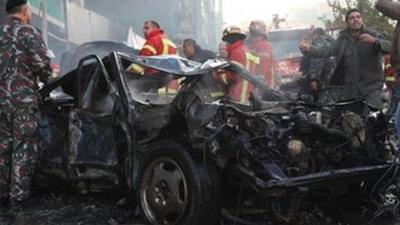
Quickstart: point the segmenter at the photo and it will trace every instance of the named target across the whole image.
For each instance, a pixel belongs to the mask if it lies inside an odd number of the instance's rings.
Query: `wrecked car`
[[[359,220],[373,222],[384,215],[397,215],[400,190],[397,182],[398,164],[393,159],[394,149],[386,134],[386,117],[363,102],[343,102],[326,105],[316,105],[286,93],[270,90],[263,83],[241,68],[219,59],[211,60],[201,64],[175,56],[142,57],[134,55],[128,56],[119,52],[110,52],[107,56],[90,55],[80,58],[77,67],[41,91],[43,99],[39,129],[42,140],[42,152],[38,168],[37,183],[46,185],[51,180],[61,180],[80,192],[118,192],[135,194],[142,215],[152,225],[193,225],[218,224],[220,220],[243,224],[349,224],[355,215],[360,215]],[[233,72],[253,88],[248,101],[243,103],[235,101],[228,92],[222,90],[214,78],[220,70]],[[159,71],[158,76],[131,74],[125,70],[133,63]]]

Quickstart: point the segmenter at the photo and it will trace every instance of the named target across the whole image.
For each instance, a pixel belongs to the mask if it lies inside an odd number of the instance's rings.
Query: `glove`
[[[134,64],[134,63],[130,65],[126,70],[126,72],[129,72],[141,75],[144,75],[144,71],[145,71],[143,67],[137,64]]]

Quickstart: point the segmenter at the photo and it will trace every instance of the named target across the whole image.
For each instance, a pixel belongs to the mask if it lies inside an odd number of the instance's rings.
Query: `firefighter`
[[[139,53],[139,55],[144,56],[173,55],[175,55],[177,51],[176,45],[169,39],[156,21],[149,20],[144,22],[143,31],[146,41]],[[169,92],[176,92],[178,86],[176,82],[170,80],[173,78],[166,76],[157,76],[160,72],[157,70],[150,68],[143,67],[136,64],[132,64],[127,68],[127,72],[135,74],[143,75],[147,75],[147,77],[138,78],[146,81],[141,85],[140,90],[144,91],[151,92],[166,94]]]
[[[223,32],[222,40],[227,43],[227,54],[228,52],[227,60],[231,63],[238,65],[244,68],[250,72],[250,73],[255,74],[257,65],[260,64],[260,58],[253,55],[250,51],[246,46],[244,42],[246,35],[242,32],[240,28],[235,26],[227,27]],[[241,103],[245,103],[249,98],[249,94],[253,88],[247,81],[242,79],[238,76],[231,72],[225,71],[224,73],[218,74],[217,80],[223,85],[225,93],[232,97],[236,101]]]
[[[261,59],[261,63],[257,68],[256,75],[262,75],[265,82],[268,86],[273,87],[275,86],[274,82],[275,78],[275,66],[273,55],[273,49],[267,38],[267,33],[266,25],[263,21],[259,20],[255,20],[250,23],[249,32],[250,36],[248,40],[248,45],[251,51],[257,56]]]
[[[143,31],[146,39],[146,42],[141,50],[139,54],[144,56],[165,55],[171,55],[176,54],[176,45],[170,40],[168,38],[157,22],[150,20],[144,23]]]
[[[392,116],[395,112],[400,98],[400,84],[398,79],[397,78],[397,69],[391,66],[391,59],[390,55],[385,55],[384,58],[384,65],[385,83],[391,92],[391,99],[387,114]]]
[[[155,21],[149,20],[144,22],[143,33],[146,41],[138,55],[145,56],[169,55],[175,55],[177,51],[176,45],[171,41],[160,27],[160,25]],[[138,66],[140,65],[132,64],[128,70],[134,73],[143,75],[144,74],[153,75],[158,73],[158,71],[153,69],[145,68]]]

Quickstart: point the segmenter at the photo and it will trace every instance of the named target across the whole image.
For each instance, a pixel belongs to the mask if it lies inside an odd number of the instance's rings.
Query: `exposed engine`
[[[223,109],[207,126],[208,132],[212,135],[207,137],[211,142],[213,155],[223,155],[231,159],[235,159],[249,166],[253,160],[271,161],[285,168],[285,173],[290,176],[297,176],[337,168],[346,168],[346,162],[359,158],[367,158],[372,155],[382,157],[386,156],[383,148],[376,144],[374,149],[365,149],[366,143],[369,139],[379,139],[383,146],[387,145],[385,136],[374,132],[367,132],[366,121],[377,130],[379,126],[380,115],[371,113],[363,119],[361,115],[348,111],[342,112],[338,115],[333,115],[333,110],[328,112],[312,111],[304,107],[294,107],[291,111],[274,113],[266,111],[248,112],[232,106]],[[217,154],[222,150],[225,154]],[[367,133],[371,134],[368,138]]]
[[[339,195],[348,191],[352,185],[360,185],[375,198],[376,190],[371,190],[374,185],[379,187],[379,181],[365,182],[362,177],[353,184],[343,185],[333,184],[333,187],[340,187],[335,190],[330,190],[329,183],[334,183],[336,178],[328,182],[329,172],[335,170],[344,170],[361,165],[373,165],[377,162],[392,160],[394,156],[394,150],[389,143],[385,131],[385,119],[382,113],[376,112],[363,112],[359,114],[353,112],[346,107],[340,108],[334,106],[322,108],[313,108],[302,105],[292,105],[274,105],[274,111],[266,110],[253,111],[233,105],[225,105],[207,125],[204,129],[196,132],[205,144],[204,149],[210,149],[210,155],[222,170],[226,168],[233,168],[237,171],[231,176],[235,187],[242,185],[238,180],[244,180],[249,187],[250,192],[255,191],[270,199],[273,198],[281,204],[296,208],[297,212],[291,216],[286,213],[277,213],[272,221],[284,224],[292,224],[300,216],[315,216],[313,210],[320,209],[316,200],[303,200],[313,195],[329,192],[333,195]],[[381,210],[392,195],[393,190],[400,190],[395,184],[387,196],[379,192],[380,199],[377,204]],[[292,186],[289,182],[274,186],[274,182],[278,182],[290,178],[294,178]],[[386,175],[393,181],[393,172],[393,168],[389,168]],[[246,204],[261,204],[251,198]],[[272,214],[271,209],[275,206],[269,205],[265,211]],[[324,176],[316,182],[310,180],[320,176]],[[304,179],[297,184],[295,178]],[[227,217],[232,217],[227,210],[225,213]],[[393,197],[394,203],[398,203],[397,197]],[[300,201],[297,204],[291,201]],[[279,107],[283,110],[276,110]]]

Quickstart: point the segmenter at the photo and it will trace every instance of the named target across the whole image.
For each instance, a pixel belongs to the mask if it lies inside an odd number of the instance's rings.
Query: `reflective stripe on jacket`
[[[254,37],[249,40],[249,47],[250,49],[254,54],[260,58],[260,62],[256,72],[257,75],[263,75],[266,84],[271,87],[274,87],[275,75],[275,64],[273,54],[273,49],[271,45],[265,36],[256,36],[258,37]]]
[[[249,50],[245,45],[243,41],[238,41],[233,44],[227,47],[228,57],[228,61],[235,64],[239,65],[247,70],[252,74],[255,75],[257,65],[260,64],[260,58],[252,54]],[[248,100],[250,92],[253,91],[253,86],[249,84],[246,80],[242,79],[235,74],[226,74],[226,80],[229,84],[230,88],[229,89],[230,95],[235,100],[239,102],[244,103]]]
[[[142,49],[140,50],[139,55],[146,56],[168,55],[172,55],[176,54],[176,45],[170,40],[167,37],[163,31],[159,29],[156,29],[148,34],[148,37]],[[158,71],[153,69],[147,68],[145,68],[144,71],[145,74],[153,75],[158,73]]]
[[[140,55],[146,56],[165,55],[169,55],[176,54],[176,45],[170,40],[167,37],[163,31],[159,29],[158,29],[149,33],[148,37],[144,45],[139,54]]]

